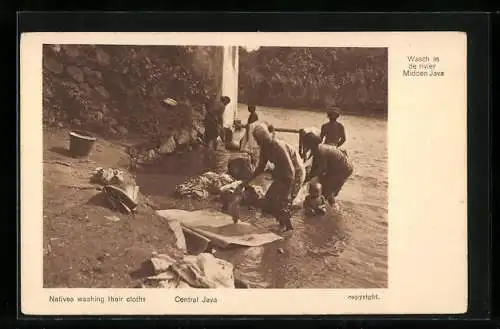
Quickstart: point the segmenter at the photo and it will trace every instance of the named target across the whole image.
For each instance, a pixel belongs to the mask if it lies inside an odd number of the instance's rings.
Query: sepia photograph
[[[46,43],[43,47],[43,90],[44,288],[122,288],[127,287],[196,288],[387,288],[387,48],[305,47],[71,45]]]
[[[24,314],[234,315],[301,314],[386,314],[463,313],[467,306],[467,76],[466,35],[458,32],[235,33],[50,33],[25,33],[21,40],[20,60],[21,184],[21,304]]]

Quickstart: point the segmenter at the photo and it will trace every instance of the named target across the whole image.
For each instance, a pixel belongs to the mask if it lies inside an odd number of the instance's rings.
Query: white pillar
[[[222,90],[222,95],[230,97],[231,101],[227,106],[223,118],[223,123],[224,127],[231,127],[235,118],[236,118],[238,102],[238,71],[239,61],[238,54],[239,46],[224,46],[223,65]]]

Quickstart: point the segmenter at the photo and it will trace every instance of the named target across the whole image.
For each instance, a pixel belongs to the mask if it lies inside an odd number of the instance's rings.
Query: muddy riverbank
[[[138,219],[123,218],[118,224],[104,219],[106,209],[80,205],[92,192],[59,187],[66,171],[82,176],[94,166],[110,166],[126,168],[128,161],[124,146],[111,141],[100,141],[90,158],[91,163],[79,169],[80,164],[68,167],[57,164],[55,160],[64,160],[61,152],[67,145],[67,131],[44,132],[44,161],[49,162],[44,164],[44,245],[46,252],[44,259],[44,284],[48,287],[121,287],[134,286],[134,281],[129,275],[154,252],[176,254],[173,235],[154,215],[154,209],[220,209],[220,204],[213,201],[180,200],[172,196],[175,187],[190,177],[209,169],[223,172],[229,155],[224,152],[213,153],[202,149],[168,157],[153,168],[135,173],[135,179],[147,203],[142,205],[146,215]],[[259,247],[216,251],[215,255],[232,262],[238,275],[255,287],[284,288],[382,288],[387,286],[387,177],[386,120],[344,116],[342,120],[348,133],[346,147],[355,165],[355,171],[339,195],[339,211],[323,218],[305,219],[299,209],[294,215],[295,232],[284,240]],[[289,110],[258,108],[259,116],[277,127],[298,128],[305,126],[319,126],[324,120],[324,114]],[[275,229],[276,222],[256,211],[243,208],[242,219],[262,228]],[[298,140],[295,134],[279,133],[278,137],[296,146]],[[242,105],[238,117],[245,122],[246,114]]]

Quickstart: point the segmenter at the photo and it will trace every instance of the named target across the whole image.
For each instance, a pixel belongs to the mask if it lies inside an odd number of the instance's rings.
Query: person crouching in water
[[[308,150],[304,147],[304,137],[306,134],[311,132],[319,135],[322,133],[321,132],[318,128],[314,127],[307,127],[299,130],[299,153],[301,157],[304,161],[308,161],[312,154],[308,154]]]
[[[322,194],[328,201],[331,206],[334,206],[335,200],[346,181],[353,174],[353,166],[349,158],[345,152],[335,146],[321,143],[322,142],[321,137],[313,133],[308,133],[305,137],[305,146],[312,151],[313,165],[305,180],[306,182],[316,178],[323,187]]]
[[[299,157],[290,145],[281,140],[272,138],[266,123],[260,123],[253,130],[253,136],[260,149],[260,153],[258,166],[249,178],[243,181],[240,188],[245,188],[251,181],[264,172],[268,161],[275,165],[272,174],[272,183],[267,192],[265,198],[268,208],[279,223],[281,233],[282,232],[293,230],[291,219],[291,210],[292,200],[296,195],[303,183],[305,178],[305,171]]]
[[[324,215],[327,211],[327,201],[325,197],[322,193],[322,185],[318,182],[309,182],[309,193],[306,197],[304,201],[303,207],[307,216]]]

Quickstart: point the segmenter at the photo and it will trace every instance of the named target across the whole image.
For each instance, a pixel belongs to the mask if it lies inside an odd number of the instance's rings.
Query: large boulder
[[[168,138],[160,145],[159,150],[158,152],[161,154],[172,154],[175,150],[177,146],[177,144],[175,138],[172,136]]]
[[[79,68],[75,66],[69,66],[67,69],[68,74],[77,82],[79,83],[83,83],[84,81],[84,72]]]

